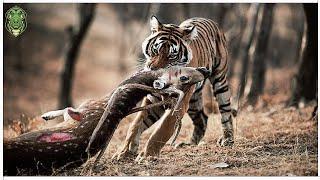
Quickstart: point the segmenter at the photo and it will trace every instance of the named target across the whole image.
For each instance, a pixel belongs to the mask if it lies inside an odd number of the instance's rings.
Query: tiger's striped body
[[[155,17],[151,17],[151,28],[152,34],[142,43],[143,52],[147,59],[144,67],[151,70],[168,67],[176,65],[181,66],[202,67],[206,67],[213,73],[209,79],[212,85],[219,106],[219,110],[222,116],[221,120],[223,131],[223,135],[218,144],[224,146],[233,144],[233,132],[230,99],[230,94],[226,76],[228,65],[228,56],[225,36],[219,29],[216,23],[211,20],[203,18],[193,18],[182,22],[179,26],[171,24],[161,24]],[[203,109],[202,94],[203,83],[197,87],[190,98],[184,103],[189,103],[187,111],[194,124],[194,130],[191,143],[198,144],[205,133],[208,118]],[[139,142],[139,137],[142,132],[156,122],[166,110],[162,107],[150,110],[145,115],[137,116],[136,119],[144,119],[137,131],[133,133],[131,127],[127,135],[126,141],[130,141],[130,145],[129,150],[135,152]],[[145,100],[144,103],[148,104],[154,101],[161,101],[161,98],[152,96]],[[119,156],[129,149],[125,146]],[[137,126],[133,124],[141,121],[135,120],[131,126]]]

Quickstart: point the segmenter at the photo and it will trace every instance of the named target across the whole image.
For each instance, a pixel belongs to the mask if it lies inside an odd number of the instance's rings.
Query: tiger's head
[[[146,38],[142,44],[143,52],[146,58],[145,69],[154,70],[161,68],[165,68],[178,65],[179,66],[186,66],[190,62],[192,58],[192,54],[191,50],[189,46],[189,42],[197,36],[197,29],[193,24],[189,23],[184,23],[179,26],[172,24],[164,24],[160,23],[158,19],[153,15],[150,20],[151,35]]]

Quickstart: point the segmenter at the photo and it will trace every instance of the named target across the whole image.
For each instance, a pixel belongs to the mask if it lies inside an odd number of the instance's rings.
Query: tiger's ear
[[[189,26],[185,26],[181,27],[183,31],[183,39],[186,40],[191,40],[195,39],[198,35],[196,26],[192,25],[187,25]]]
[[[162,26],[162,25],[157,18],[153,15],[152,15],[150,20],[150,24],[151,32],[154,33],[160,30]]]

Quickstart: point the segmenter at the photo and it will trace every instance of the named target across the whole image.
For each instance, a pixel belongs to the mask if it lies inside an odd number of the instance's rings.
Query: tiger
[[[221,115],[221,120],[223,135],[219,138],[217,143],[221,146],[232,146],[234,143],[230,96],[231,96],[227,79],[228,63],[228,55],[226,39],[224,34],[219,28],[217,23],[212,20],[200,17],[196,17],[183,21],[179,26],[174,24],[162,24],[155,15],[150,18],[150,24],[151,34],[142,42],[142,50],[146,59],[144,66],[144,70],[153,70],[175,66],[205,67],[212,72],[208,80],[209,80],[214,93],[213,93],[219,106],[219,111]],[[119,159],[129,154],[136,154],[139,144],[139,140],[141,133],[157,122],[165,111],[165,107],[158,107],[145,112],[140,112],[133,121],[130,126],[122,149],[114,154],[113,158]],[[186,111],[192,120],[194,127],[191,139],[188,144],[198,144],[203,137],[207,127],[208,116],[205,114],[203,106],[202,92],[204,81],[195,87],[192,91],[190,97],[185,99],[185,108],[181,110],[183,115]],[[165,130],[158,130],[158,136],[161,141],[168,141],[173,132],[169,132]],[[142,101],[142,106],[147,105],[154,101],[161,101],[161,97],[149,96]],[[145,147],[150,147],[150,143],[154,143],[149,139]],[[161,145],[156,151],[159,151],[163,145]],[[153,137],[153,141],[157,140]]]

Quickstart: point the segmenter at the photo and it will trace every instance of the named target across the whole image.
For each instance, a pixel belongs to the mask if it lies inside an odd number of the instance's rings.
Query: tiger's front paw
[[[218,145],[222,147],[229,146],[229,147],[233,146],[234,142],[233,137],[227,137],[227,138],[222,136],[222,137],[219,138],[217,142]]]

